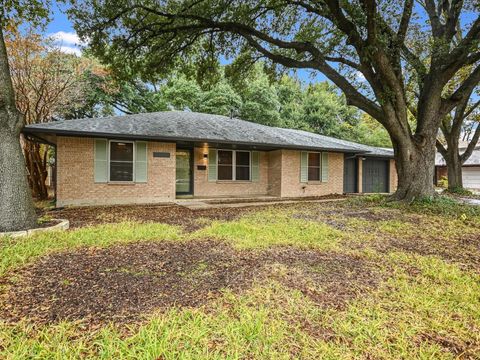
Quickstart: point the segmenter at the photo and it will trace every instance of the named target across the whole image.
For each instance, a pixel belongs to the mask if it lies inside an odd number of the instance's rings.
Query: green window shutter
[[[217,150],[215,149],[209,149],[208,152],[208,181],[213,182],[217,181]]]
[[[258,151],[252,151],[251,154],[251,180],[254,181],[259,181],[259,157],[260,155]]]
[[[95,139],[94,146],[94,182],[101,183],[108,181],[108,141],[104,139]]]
[[[308,182],[308,152],[301,151],[300,173],[300,181],[303,182]]]
[[[327,182],[328,180],[329,165],[328,162],[328,152],[322,152],[321,165],[321,181],[323,182]]]
[[[143,183],[147,182],[147,142],[139,142],[141,141],[135,143],[136,148],[135,155],[135,182]]]

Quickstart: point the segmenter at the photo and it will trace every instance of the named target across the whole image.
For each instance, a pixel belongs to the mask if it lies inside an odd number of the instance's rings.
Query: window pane
[[[110,160],[113,161],[132,161],[133,163],[133,143],[114,142],[110,142]]]
[[[320,179],[320,168],[318,167],[309,167],[308,170],[308,180],[311,181],[319,181]]]
[[[218,168],[218,180],[232,180],[233,178],[233,167],[230,165],[219,165]]]
[[[133,181],[133,162],[119,162],[111,161],[110,164],[110,181]]]
[[[308,153],[308,164],[309,168],[311,166],[319,167],[320,165],[320,153]]]
[[[250,166],[250,154],[249,152],[237,151],[236,154],[236,165],[239,165]]]
[[[236,180],[250,180],[250,167],[248,166],[237,166],[236,169]]]
[[[218,153],[218,164],[227,165],[232,165],[233,161],[233,155],[232,151],[223,151],[219,150]]]

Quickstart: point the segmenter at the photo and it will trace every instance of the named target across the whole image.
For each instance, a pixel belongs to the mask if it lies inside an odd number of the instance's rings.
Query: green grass
[[[284,359],[295,357],[310,359],[352,359],[365,358],[388,359],[454,359],[454,352],[464,352],[464,356],[476,357],[480,344],[480,279],[478,275],[465,273],[456,267],[434,258],[393,254],[387,260],[397,265],[394,275],[377,290],[351,303],[345,310],[337,311],[319,308],[298,292],[286,289],[275,282],[256,286],[242,296],[236,296],[227,292],[224,296],[206,308],[181,310],[176,309],[152,316],[146,324],[128,329],[109,326],[93,332],[82,331],[82,324],[66,323],[36,329],[23,323],[11,326],[0,326],[0,341],[4,347],[4,359],[32,358],[37,359],[89,358],[110,359],[148,359],[157,358],[172,359],[225,358]],[[418,269],[418,274],[410,275],[403,269],[411,265]]]
[[[293,218],[291,211],[283,211],[270,209],[253,213],[233,222],[215,221],[209,226],[194,234],[193,237],[208,237],[230,241],[235,247],[244,249],[251,248],[264,248],[276,245],[291,245],[301,247],[307,247],[325,250],[333,250],[338,249],[339,242],[345,236],[342,232],[331,227],[325,224],[301,219]]]
[[[27,238],[1,239],[0,276],[47,253],[84,246],[105,246],[143,240],[188,240],[203,238],[222,239],[241,249],[263,248],[284,245],[327,251],[350,252],[381,269],[384,279],[376,288],[364,289],[342,309],[318,306],[307,296],[287,288],[272,279],[254,283],[251,288],[240,294],[228,292],[197,309],[173,309],[148,316],[143,323],[124,326],[107,325],[96,329],[88,329],[82,322],[68,322],[52,325],[32,325],[25,321],[14,324],[0,323],[0,358],[5,359],[234,359],[368,359],[437,359],[480,358],[480,275],[463,267],[452,259],[401,252],[394,248],[380,253],[374,245],[393,238],[409,241],[416,239],[430,245],[428,249],[458,253],[478,254],[478,242],[464,243],[464,239],[474,239],[479,230],[479,215],[477,210],[445,200],[415,203],[411,205],[387,203],[382,197],[356,199],[344,205],[336,204],[323,213],[327,206],[302,205],[285,209],[270,209],[254,212],[234,221],[205,221],[206,228],[190,234],[183,234],[179,228],[162,224],[123,223],[86,228],[67,232],[39,234]],[[377,215],[386,212],[403,216],[374,220],[341,215],[342,206],[351,212],[368,209]],[[194,280],[210,270],[200,262],[187,276]],[[342,231],[321,222],[322,218],[346,226]],[[351,244],[364,246],[361,251],[352,250]],[[331,213],[338,206],[339,214]],[[313,292],[321,293],[323,288],[318,288]]]
[[[177,240],[181,238],[181,232],[179,228],[164,224],[154,223],[142,224],[130,222],[103,225],[102,226],[88,227],[65,232],[60,231],[39,233],[28,237],[19,237],[15,238],[5,237],[0,238],[0,276],[12,268],[23,265],[39,256],[46,254],[50,252],[75,248],[82,246],[91,246],[106,247],[115,244],[125,243],[137,241],[160,240]]]

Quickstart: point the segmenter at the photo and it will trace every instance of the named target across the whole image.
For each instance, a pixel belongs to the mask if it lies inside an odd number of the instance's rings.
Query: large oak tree
[[[399,183],[396,198],[409,200],[434,194],[433,181],[435,145],[440,120],[455,107],[480,80],[480,22],[478,2],[457,0],[406,0],[402,2],[390,0],[358,0],[352,1],[330,0],[317,1],[299,0],[153,0],[141,1],[79,0],[71,11],[78,33],[89,41],[95,54],[117,67],[124,67],[147,75],[163,70],[183,57],[194,44],[208,38],[217,53],[230,56],[242,51],[250,51],[286,68],[307,69],[321,72],[343,91],[349,103],[368,113],[386,128],[394,146]],[[473,65],[476,69],[447,97],[442,96],[445,85],[465,65]],[[405,87],[407,81],[404,70],[407,65],[414,70],[419,92],[417,102],[409,102]],[[408,43],[414,31],[429,32],[431,41],[426,43],[420,51]],[[409,111],[416,117],[416,127],[412,128],[408,121]],[[459,30],[463,33],[462,42],[455,44],[453,39]],[[361,74],[362,81],[355,81],[355,74]]]
[[[33,203],[27,180],[25,163],[20,144],[20,133],[24,123],[24,118],[16,107],[14,90],[11,79],[7,52],[4,39],[4,31],[14,21],[18,22],[23,20],[29,22],[33,25],[38,25],[48,17],[48,3],[36,0],[24,0],[10,1],[1,1],[0,14],[0,231],[8,231],[19,230],[34,227],[36,219]]]

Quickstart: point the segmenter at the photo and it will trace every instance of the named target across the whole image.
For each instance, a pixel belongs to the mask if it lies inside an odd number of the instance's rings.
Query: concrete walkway
[[[476,206],[480,206],[480,199],[470,198],[460,198],[460,201],[467,204]]]
[[[218,208],[237,208],[248,207],[265,206],[281,204],[305,203],[306,202],[313,203],[332,202],[343,201],[347,198],[340,198],[338,199],[308,199],[280,200],[276,201],[272,200],[268,201],[260,201],[256,202],[250,201],[242,201],[242,199],[238,199],[238,202],[234,202],[229,199],[229,202],[224,203],[212,202],[211,203],[207,200],[197,199],[199,200],[192,199],[186,200],[178,200],[175,202],[177,205],[185,207],[191,210],[211,209]]]

